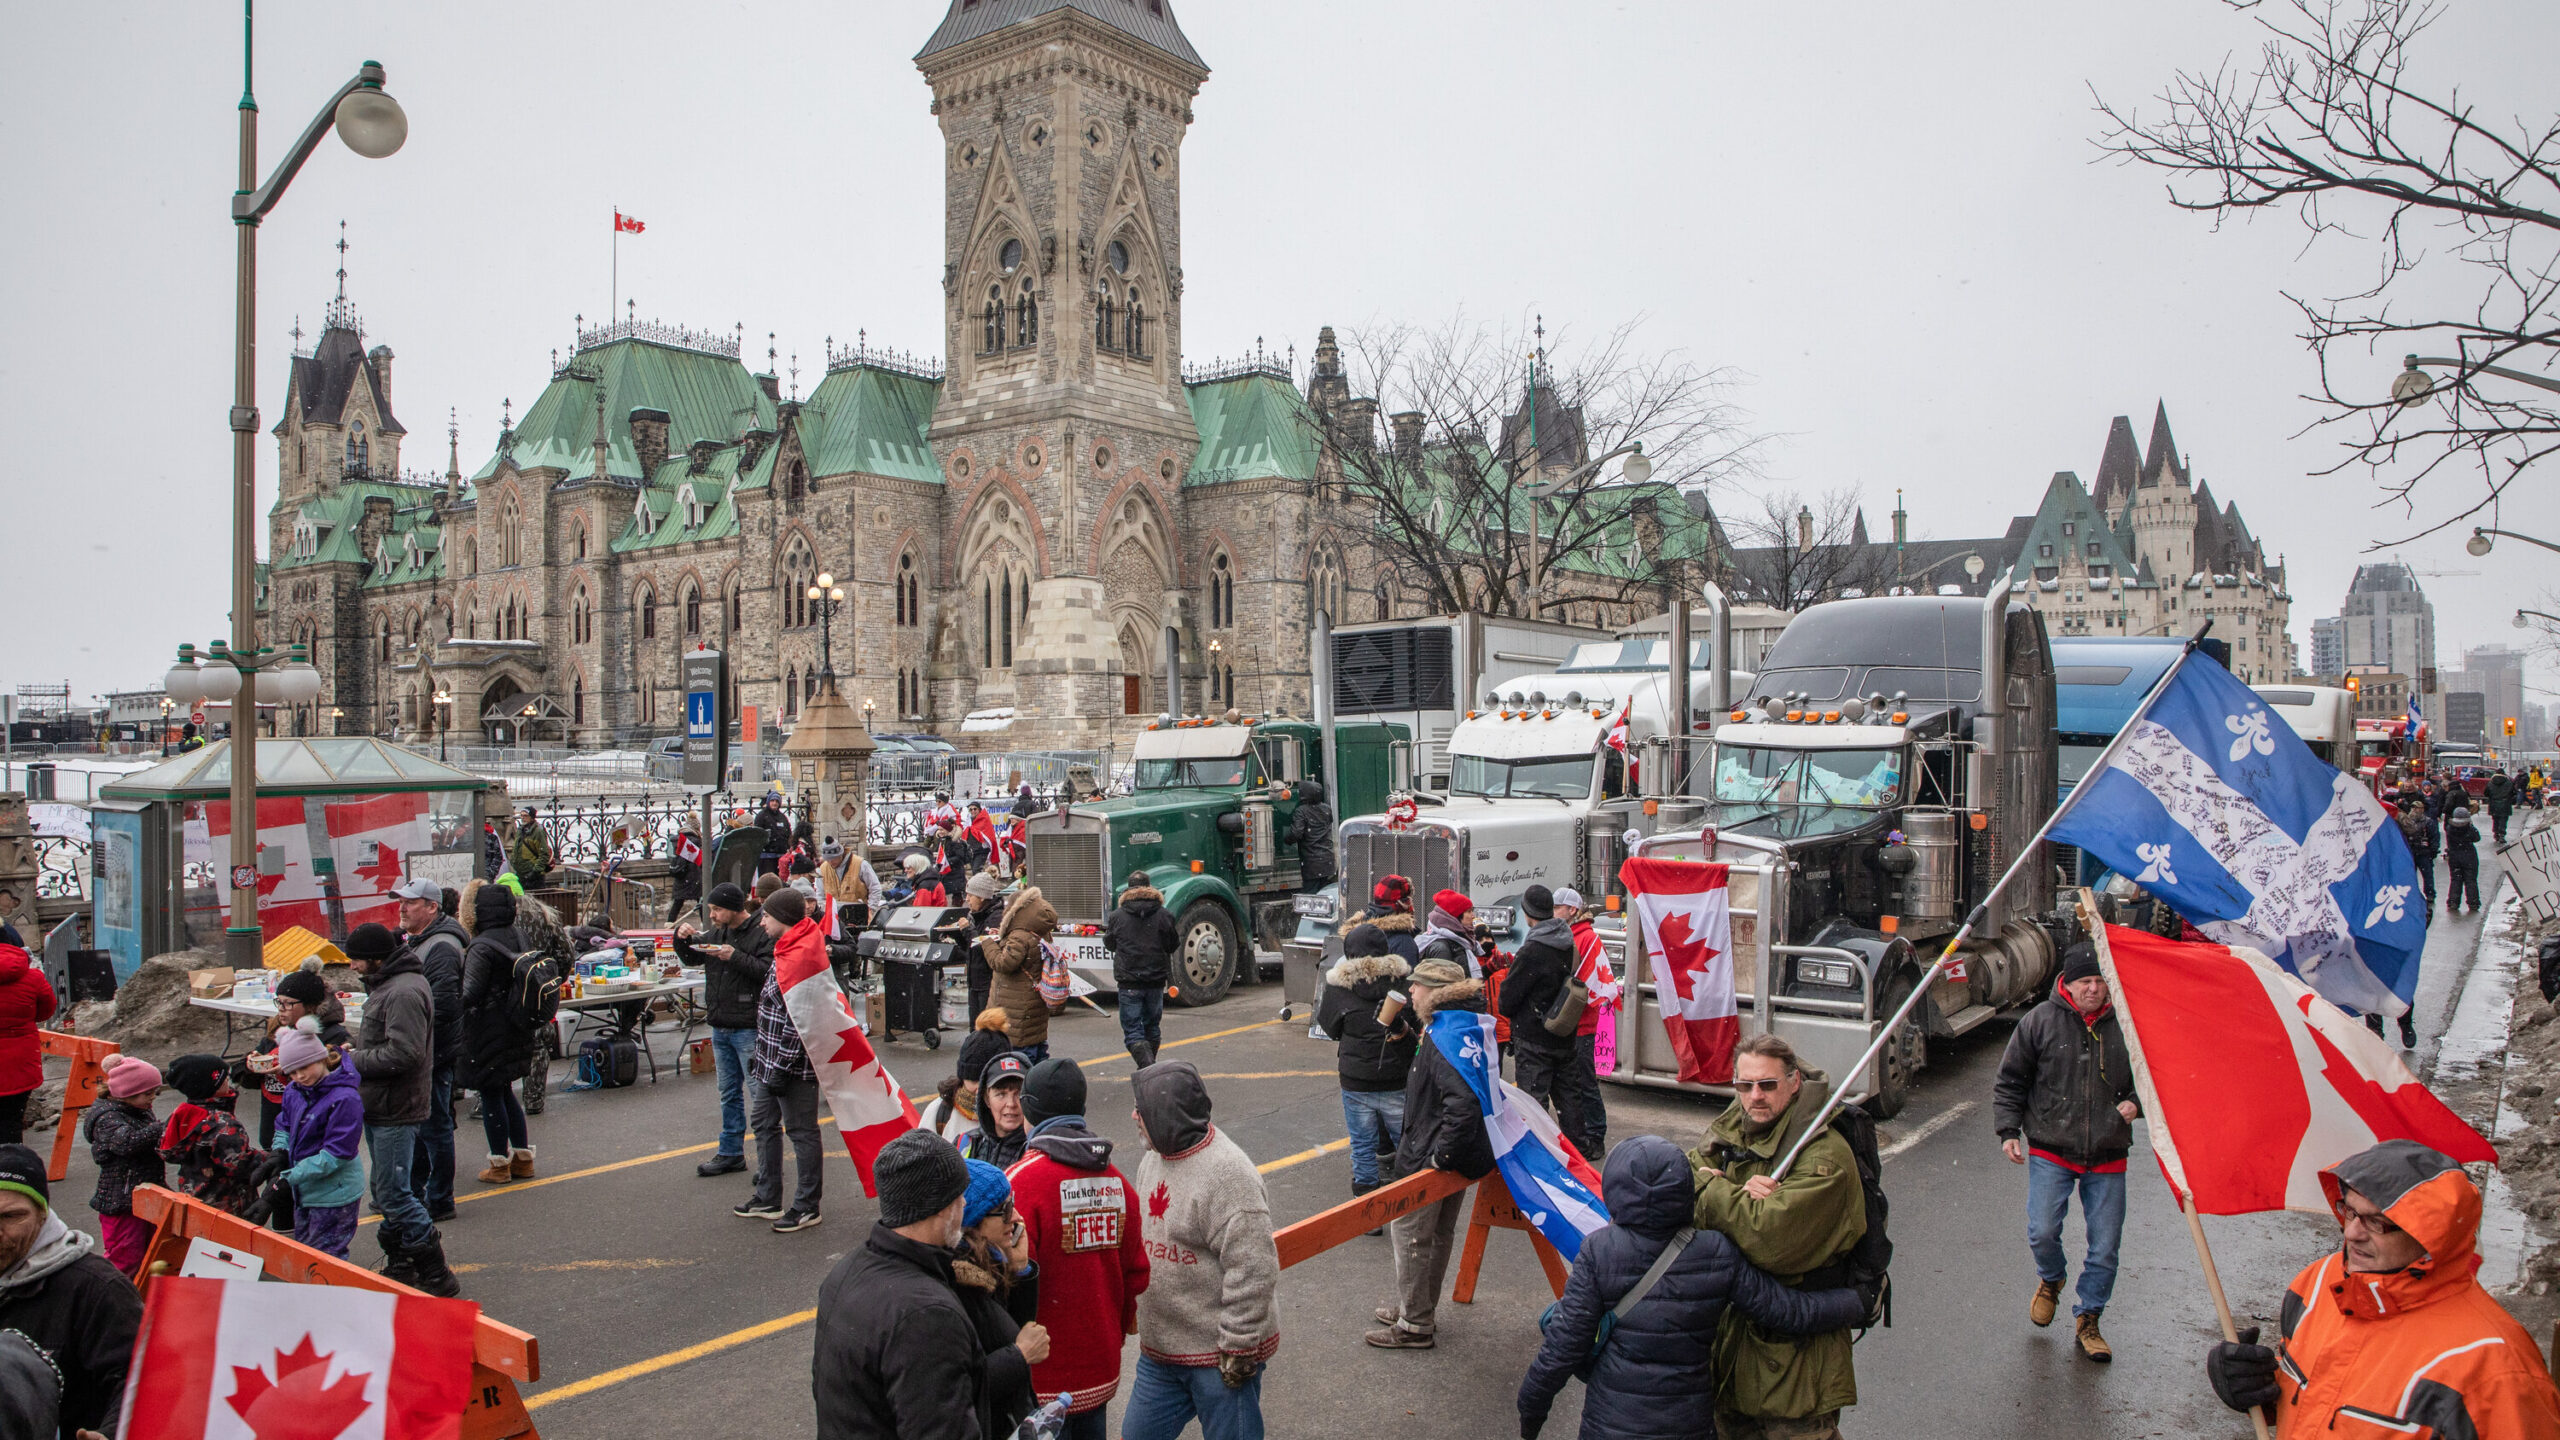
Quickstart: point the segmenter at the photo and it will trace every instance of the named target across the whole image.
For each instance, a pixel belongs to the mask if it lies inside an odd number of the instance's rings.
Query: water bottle
[[[1063,1391],[1053,1400],[1026,1417],[1016,1432],[1016,1440],[1053,1440],[1062,1434],[1068,1418],[1071,1395]]]

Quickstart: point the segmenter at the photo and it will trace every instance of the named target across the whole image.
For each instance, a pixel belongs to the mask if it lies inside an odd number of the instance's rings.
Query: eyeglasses
[[[1748,1080],[1738,1079],[1733,1082],[1736,1093],[1749,1093],[1754,1092],[1767,1093],[1776,1091],[1788,1077],[1783,1076],[1758,1080]]]
[[[2342,1206],[2340,1213],[2342,1230],[2350,1223],[2361,1225],[2367,1232],[2377,1238],[2385,1238],[2402,1232],[2402,1227],[2379,1212],[2369,1214]]]

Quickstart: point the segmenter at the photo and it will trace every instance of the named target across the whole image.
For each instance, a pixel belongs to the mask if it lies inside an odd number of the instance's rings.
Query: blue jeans
[[[755,1029],[751,1026],[732,1028],[715,1027],[710,1030],[711,1049],[715,1060],[716,1083],[722,1118],[716,1153],[722,1157],[743,1158],[747,1121],[746,1093],[747,1068],[755,1046]]]
[[[1228,1388],[1217,1366],[1173,1366],[1143,1354],[1138,1359],[1131,1393],[1121,1420],[1121,1440],[1174,1440],[1196,1416],[1205,1440],[1262,1440],[1264,1429],[1259,1407],[1261,1373],[1241,1387]]]
[[[413,1168],[416,1186],[429,1215],[452,1208],[454,1200],[455,1158],[454,1143],[455,1125],[453,1105],[454,1070],[451,1065],[437,1065],[432,1072],[430,1117],[418,1130]]]
[[[1373,1187],[1380,1182],[1380,1160],[1391,1158],[1400,1142],[1405,1094],[1400,1091],[1369,1092],[1345,1090],[1341,1094],[1352,1163],[1352,1181],[1355,1188]]]
[[[1151,1046],[1160,1045],[1160,1026],[1165,998],[1165,988],[1161,986],[1147,987],[1123,987],[1118,992],[1118,1013],[1125,1044],[1134,1046],[1142,1043]]]
[[[2067,1275],[2061,1235],[2072,1193],[2078,1191],[2086,1225],[2087,1251],[2073,1309],[2074,1316],[2102,1311],[2108,1304],[2118,1269],[2118,1257],[2126,1206],[2126,1173],[2077,1173],[2032,1153],[2028,1158],[2029,1182],[2028,1205],[2030,1247],[2040,1280],[2059,1284]]]
[[[370,1168],[371,1199],[381,1217],[379,1237],[386,1250],[423,1247],[435,1234],[426,1208],[412,1181],[414,1158],[419,1125],[381,1125],[368,1123],[364,1128]]]

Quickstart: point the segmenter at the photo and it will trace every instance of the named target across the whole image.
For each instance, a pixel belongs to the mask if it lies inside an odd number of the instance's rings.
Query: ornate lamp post
[[[232,909],[225,942],[227,956],[237,968],[255,968],[261,963],[262,935],[256,916],[257,833],[255,803],[256,706],[260,703],[301,704],[317,699],[321,679],[299,643],[282,656],[270,649],[243,656],[216,639],[199,665],[194,645],[180,645],[176,662],[164,678],[164,692],[172,703],[193,704],[207,699],[230,706],[230,801]],[[233,613],[235,634],[254,624],[254,612],[244,606]]]
[[[436,708],[435,717],[439,740],[439,762],[447,759],[447,735],[449,731],[449,708],[453,698],[450,691],[440,688],[433,693],[433,703]]]
[[[836,584],[832,572],[822,572],[806,591],[806,596],[822,621],[822,650],[821,675],[833,677],[831,651],[831,621],[835,608],[845,600],[845,591]]]

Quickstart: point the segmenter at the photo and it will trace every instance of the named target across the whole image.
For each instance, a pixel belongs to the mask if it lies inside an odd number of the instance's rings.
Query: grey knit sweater
[[[1215,1366],[1223,1353],[1266,1359],[1280,1343],[1274,1304],[1279,1268],[1264,1183],[1250,1158],[1221,1132],[1213,1128],[1206,1139],[1171,1159],[1150,1149],[1142,1156],[1136,1176],[1143,1239],[1150,1262],[1149,1284],[1138,1300],[1138,1338],[1143,1353],[1166,1365]]]

